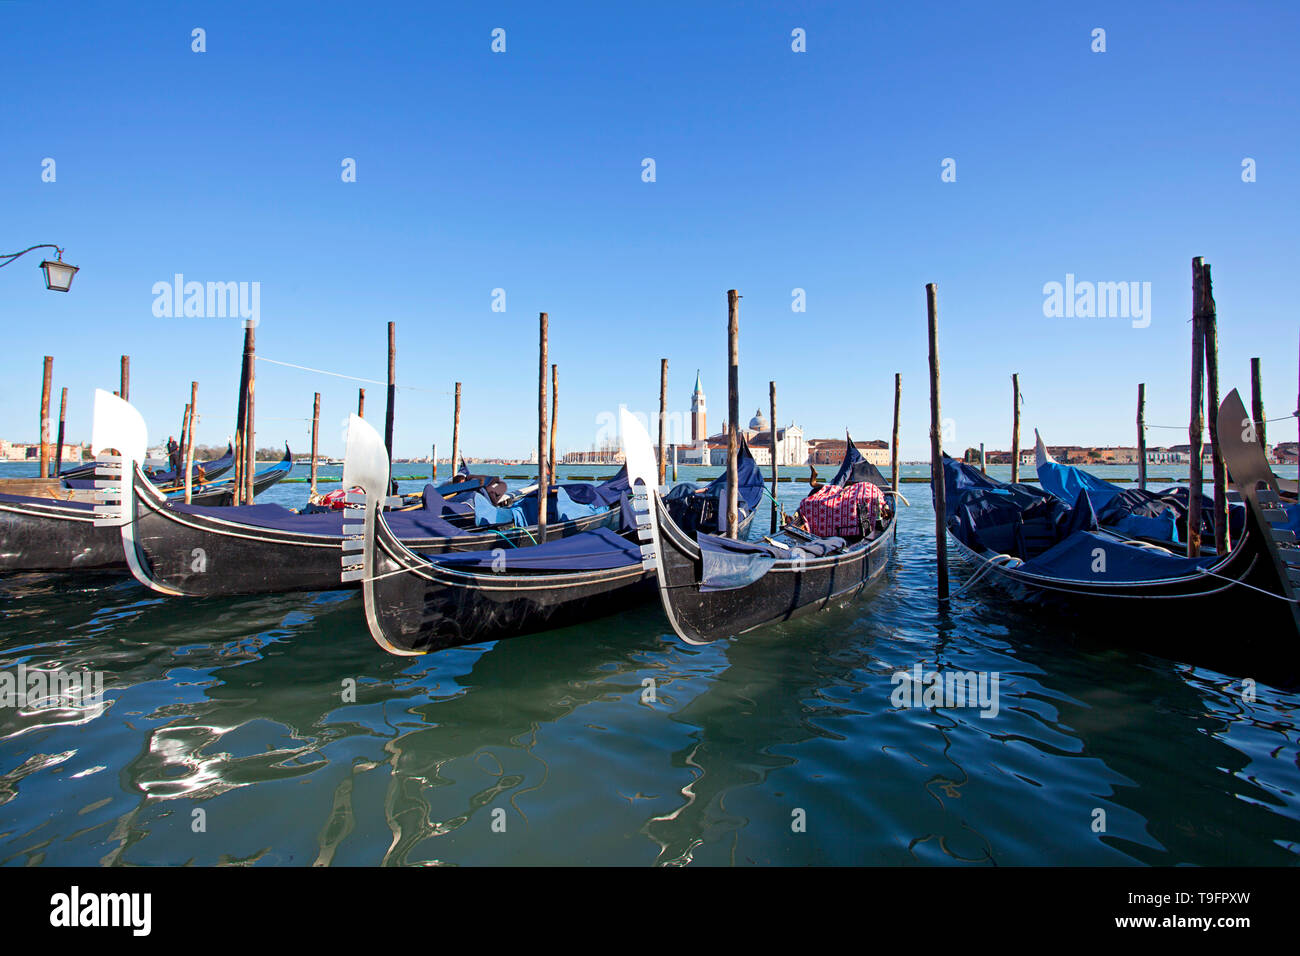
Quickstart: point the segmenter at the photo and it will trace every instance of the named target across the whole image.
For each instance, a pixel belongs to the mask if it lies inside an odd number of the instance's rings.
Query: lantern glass
[[[44,273],[47,290],[65,292],[69,291],[72,280],[79,268],[60,261],[45,260],[39,265]]]

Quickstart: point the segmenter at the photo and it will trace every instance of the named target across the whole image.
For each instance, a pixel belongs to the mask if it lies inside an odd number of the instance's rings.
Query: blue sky
[[[1295,74],[1300,8],[1286,3],[901,4],[794,3],[606,4],[81,3],[59,9],[31,0],[0,4],[0,253],[54,241],[81,270],[67,296],[44,291],[33,254],[0,271],[8,360],[0,398],[0,438],[35,438],[42,354],[55,355],[55,386],[70,385],[69,436],[88,439],[92,387],[116,388],[119,354],[132,355],[132,395],[157,441],[178,430],[191,379],[199,380],[200,442],[220,443],[233,429],[242,334],[236,319],[154,317],[154,283],[172,280],[261,282],[259,353],[269,358],[376,380],[385,377],[386,321],[397,321],[397,455],[449,453],[453,382],[464,382],[463,445],[468,454],[526,456],[536,442],[537,312],[550,312],[552,360],[560,364],[560,449],[589,448],[605,411],[657,409],[659,357],[670,359],[670,408],[684,412],[700,367],[715,429],[725,408],[726,289],[741,291],[741,408],[747,420],[777,380],[780,416],[816,436],[888,437],[894,372],[903,373],[903,457],[928,457],[924,283],[938,282],[944,406],[955,448],[1010,445],[1010,373],[1021,374],[1027,442],[1036,424],[1053,443],[1133,444],[1136,383],[1147,382],[1149,423],[1187,423],[1191,257],[1212,263],[1219,311],[1221,382],[1249,391],[1249,357],[1261,356],[1269,417],[1295,409],[1300,331],[1294,289],[1300,185],[1300,83]],[[323,451],[342,453],[340,421],[355,405],[357,383],[262,363],[257,384],[258,442],[306,448],[313,391],[322,391]],[[1150,325],[1136,329],[1128,318],[1045,318],[1043,285],[1070,274],[1087,281],[1151,283]],[[367,386],[367,416],[382,421],[383,387]],[[1151,430],[1153,445],[1186,441],[1185,430]],[[356,183],[340,180],[343,158],[356,159]],[[206,53],[191,52],[193,28],[206,30]],[[956,160],[956,182],[940,181],[943,159]],[[1295,425],[1281,422],[1269,436],[1294,441]],[[806,53],[791,51],[793,29],[806,30]],[[1256,160],[1257,182],[1241,181],[1245,157]],[[806,313],[791,311],[794,288],[806,290]],[[496,27],[506,30],[506,53],[490,51]],[[56,160],[56,182],[41,181],[44,158]],[[1091,52],[1096,27],[1106,29],[1106,52]],[[506,290],[506,312],[491,311],[495,288]],[[656,182],[642,181],[643,158],[654,158]]]

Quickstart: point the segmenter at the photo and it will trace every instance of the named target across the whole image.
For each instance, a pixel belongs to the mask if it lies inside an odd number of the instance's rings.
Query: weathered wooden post
[[[255,340],[254,329],[251,324],[246,330],[246,343],[248,371],[246,417],[244,446],[245,462],[244,474],[245,490],[243,499],[245,504],[254,504],[255,492],[254,479],[256,467],[255,418]]]
[[[1139,489],[1145,490],[1147,483],[1146,447],[1145,424],[1145,383],[1139,383],[1138,388],[1137,413],[1136,421],[1137,431],[1138,466],[1138,477]]]
[[[1012,374],[1013,390],[1013,424],[1012,447],[1011,483],[1017,483],[1019,479],[1020,437],[1020,403],[1018,379],[1018,374]]]
[[[551,405],[548,460],[548,474],[553,484],[555,480],[556,456],[556,422],[558,414],[558,377],[557,364],[551,363]]]
[[[1219,404],[1217,336],[1217,310],[1213,297],[1211,267],[1209,263],[1205,263],[1202,268],[1203,329],[1205,338],[1207,415],[1212,455],[1214,498],[1213,504],[1216,552],[1220,555],[1226,554],[1230,547],[1228,521],[1226,469],[1218,441],[1218,423],[1217,419]],[[1241,428],[1240,423],[1233,423],[1233,427]]]
[[[987,474],[986,463],[985,445],[982,441],[980,444],[980,468],[982,474]]]
[[[1256,357],[1251,359],[1252,416],[1258,442],[1267,455],[1266,420],[1262,396],[1262,387],[1260,363],[1260,359]]]
[[[119,395],[125,401],[129,401],[130,371],[130,358],[126,355],[122,355],[120,361],[120,386]]]
[[[62,454],[65,436],[66,403],[67,399],[67,387],[63,387],[61,391],[60,411],[55,452],[55,462],[52,477],[58,477],[62,469]]]
[[[395,380],[395,323],[390,321],[388,325],[388,369],[384,439],[390,463],[393,459],[393,437],[396,387]],[[395,481],[392,485],[395,489]]]
[[[359,388],[358,401],[358,409],[357,413],[358,417],[364,418],[365,392],[365,388]]]
[[[778,465],[776,389],[775,381],[769,381],[770,415],[771,478],[772,484],[771,522],[772,533],[775,534],[781,530],[778,521]]]
[[[451,466],[451,474],[453,478],[458,474],[459,460],[459,438],[461,411],[461,393],[462,383],[458,382],[455,385],[454,412]]]
[[[665,430],[667,379],[668,362],[667,358],[661,358],[661,369],[658,440],[658,486],[664,486],[665,480],[667,463],[666,458],[666,435]]]
[[[899,489],[900,470],[899,453],[900,410],[901,406],[901,373],[895,373],[895,387],[891,452],[891,487],[893,492],[897,493]],[[897,507],[896,500],[892,506]]]
[[[675,485],[678,480],[678,443],[674,443],[672,447],[672,479]]]
[[[192,380],[191,391],[190,413],[188,424],[187,438],[183,449],[185,492],[185,503],[189,505],[192,501],[192,495],[194,456],[194,439],[197,423],[197,382]]]
[[[50,477],[49,473],[50,463],[50,445],[49,441],[50,421],[50,398],[52,379],[52,356],[45,356],[43,362],[43,380],[40,411],[40,440],[39,463],[39,477],[44,478]]]
[[[233,490],[233,504],[239,504],[242,500],[244,488],[245,455],[244,451],[245,445],[244,436],[246,424],[249,383],[249,367],[252,354],[252,328],[246,324],[244,331],[244,340],[237,408],[237,416],[235,434],[235,455],[232,484]]]
[[[1189,493],[1187,547],[1187,555],[1194,558],[1200,555],[1200,534],[1203,473],[1202,458],[1203,410],[1204,330],[1202,322],[1202,257],[1195,257],[1192,264],[1193,280],[1192,357],[1191,378],[1191,410],[1189,426]]]
[[[314,393],[310,474],[310,494],[313,499],[317,494],[318,464],[318,445],[320,410],[320,393]]]
[[[547,470],[546,450],[547,430],[547,382],[548,348],[548,314],[543,312],[539,314],[539,375],[538,398],[538,437],[537,448],[538,470],[538,540],[544,542],[546,538],[550,483]]]
[[[738,538],[737,527],[739,522],[738,507],[739,398],[738,371],[738,303],[740,296],[736,290],[728,290],[728,452],[727,471],[727,537]]]
[[[186,461],[184,450],[193,412],[191,404],[187,403],[184,408],[182,426],[182,437],[176,453],[171,463],[176,470],[177,477],[180,478],[180,469],[184,467]],[[191,477],[185,473],[183,480],[183,486],[185,490],[185,500],[187,504],[191,502],[190,494],[191,488]]]
[[[930,434],[931,444],[931,480],[935,512],[935,526],[938,581],[938,597],[941,610],[947,610],[949,598],[948,568],[946,530],[946,488],[942,457],[941,415],[940,400],[940,367],[937,334],[937,286],[933,283],[926,285],[928,328],[931,422]]]

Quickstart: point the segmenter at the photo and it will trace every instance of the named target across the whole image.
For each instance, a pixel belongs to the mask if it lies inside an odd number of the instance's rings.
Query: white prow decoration
[[[130,403],[102,389],[97,389],[94,395],[92,435],[92,453],[96,458],[95,526],[120,527],[125,560],[134,577],[147,586],[165,593],[180,593],[155,585],[145,574],[135,540],[135,488],[137,471],[147,455],[147,426],[142,416]]]
[[[1036,456],[1036,467],[1040,467],[1046,463],[1055,463],[1055,459],[1048,452],[1036,427],[1035,432],[1036,446],[1035,450]]]
[[[641,548],[643,569],[656,572],[663,608],[674,631],[686,643],[701,644],[687,635],[678,624],[667,596],[664,575],[659,565],[662,552],[662,540],[658,520],[657,461],[650,437],[641,422],[624,407],[620,407],[620,429],[631,494],[631,504],[635,519]]]
[[[368,495],[386,496],[389,482],[389,463],[386,449],[378,432],[361,417],[351,413],[349,419],[346,450],[342,478],[343,490],[348,491],[354,487],[362,487]]]
[[[373,638],[390,653],[404,655],[420,653],[401,649],[391,645],[381,637],[383,633],[376,616],[373,584],[375,559],[377,551],[376,535],[380,509],[386,504],[400,505],[400,498],[389,499],[390,463],[382,437],[376,429],[356,414],[351,414],[349,422],[343,477],[347,505],[363,505],[361,509],[350,509],[345,513],[341,551],[341,581],[346,582],[360,582],[368,627]],[[361,487],[360,495],[350,492],[352,487]]]

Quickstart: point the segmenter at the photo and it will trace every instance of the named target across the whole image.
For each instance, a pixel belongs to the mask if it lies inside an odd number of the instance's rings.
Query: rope
[[[373,380],[281,361],[260,356],[255,356],[256,361],[268,363],[281,366],[373,385],[385,387],[389,384],[385,381]],[[401,385],[395,385],[396,389],[404,391],[411,390],[430,392],[436,394],[448,395],[453,393],[446,391],[441,391],[417,386]]]
[[[1206,569],[1200,569],[1200,573],[1212,577],[1227,581],[1258,592],[1267,596],[1275,598],[1291,604],[1300,603],[1300,600],[1291,598],[1271,592],[1253,585],[1221,575],[1216,574]]]

